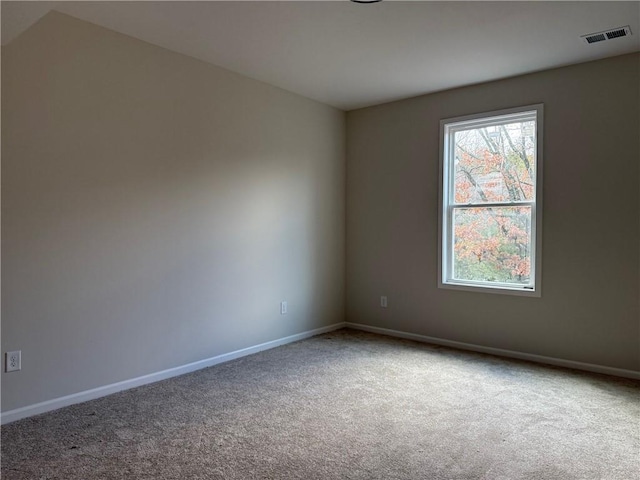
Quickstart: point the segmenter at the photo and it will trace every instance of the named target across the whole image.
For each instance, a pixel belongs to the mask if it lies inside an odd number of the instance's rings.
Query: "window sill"
[[[541,296],[540,288],[534,289],[526,289],[522,287],[496,286],[490,286],[471,284],[460,282],[438,282],[438,288],[471,292],[480,293],[487,293],[509,295],[531,297],[535,297],[540,298]]]

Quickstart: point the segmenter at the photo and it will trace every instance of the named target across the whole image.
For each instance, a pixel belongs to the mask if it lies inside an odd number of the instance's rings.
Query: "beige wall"
[[[2,50],[2,351],[22,350],[23,371],[2,375],[2,411],[147,374],[344,320],[345,157],[345,113],[233,73],[54,12]],[[279,301],[289,301],[289,314],[279,315]]]
[[[639,167],[640,55],[634,54],[453,90],[349,112],[347,118],[347,320],[439,338],[633,370],[640,370],[639,313]],[[544,203],[542,257],[542,298],[532,298],[437,289],[438,161],[439,119],[536,103],[544,103]],[[389,295],[389,309],[379,308],[379,295]]]

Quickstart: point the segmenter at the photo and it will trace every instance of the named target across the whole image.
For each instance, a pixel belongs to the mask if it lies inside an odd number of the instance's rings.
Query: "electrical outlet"
[[[380,306],[383,308],[387,308],[388,305],[387,300],[387,296],[381,296],[380,299]]]
[[[8,372],[17,371],[21,370],[21,351],[15,351],[11,352],[7,352],[6,355],[5,371]]]
[[[283,315],[287,314],[288,308],[287,302],[286,301],[282,301],[280,307],[280,311],[281,315]]]

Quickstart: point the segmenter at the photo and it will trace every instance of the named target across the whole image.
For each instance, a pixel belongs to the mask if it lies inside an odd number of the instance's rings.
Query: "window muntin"
[[[539,260],[540,206],[541,137],[542,105],[528,107],[441,121],[442,196],[439,285],[444,287],[483,288],[495,289],[500,293],[518,293],[529,295],[539,295],[540,264]]]

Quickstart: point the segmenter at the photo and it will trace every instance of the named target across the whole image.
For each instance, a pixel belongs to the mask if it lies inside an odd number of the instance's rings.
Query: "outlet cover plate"
[[[387,308],[388,304],[387,296],[381,296],[380,299],[380,306],[383,308]]]
[[[21,351],[6,352],[5,367],[5,371],[8,372],[17,371],[21,370]]]

